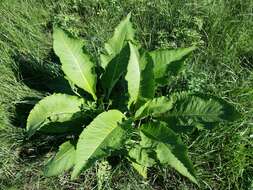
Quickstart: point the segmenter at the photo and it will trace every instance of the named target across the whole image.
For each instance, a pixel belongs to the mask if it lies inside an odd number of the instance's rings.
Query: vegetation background
[[[253,0],[248,0],[104,0],[0,0],[0,189],[7,190],[22,189],[26,190],[95,189],[99,186],[103,189],[131,189],[135,190],[152,189],[199,189],[169,168],[165,169],[156,169],[150,172],[149,180],[145,181],[126,165],[122,163],[114,168],[105,168],[102,174],[97,166],[82,175],[79,181],[70,181],[68,174],[53,178],[44,178],[42,171],[43,165],[49,157],[53,154],[58,144],[50,137],[38,136],[31,140],[25,138],[24,130],[20,129],[25,126],[25,119],[31,106],[27,100],[37,101],[37,99],[46,95],[45,91],[50,90],[49,80],[61,75],[59,71],[59,62],[52,50],[52,25],[59,25],[75,36],[82,37],[87,40],[86,48],[96,58],[98,54],[103,48],[102,44],[109,38],[114,28],[127,13],[132,12],[132,20],[137,31],[137,35],[144,47],[151,50],[155,48],[173,48],[197,45],[198,49],[187,61],[186,68],[181,75],[169,84],[166,89],[168,93],[179,89],[212,93],[234,104],[243,115],[242,119],[234,123],[223,124],[210,131],[200,131],[183,137],[184,141],[188,144],[190,155],[196,169],[201,189],[225,189],[252,190],[253,186],[253,53]]]

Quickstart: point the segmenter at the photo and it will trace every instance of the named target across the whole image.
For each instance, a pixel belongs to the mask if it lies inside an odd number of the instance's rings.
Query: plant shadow
[[[17,149],[18,153],[18,156],[21,161],[23,161],[28,162],[26,161],[32,162],[36,162],[36,160],[42,159],[46,157],[49,157],[48,153],[57,151],[59,147],[62,143],[66,141],[66,136],[49,136],[42,134],[38,134],[40,133],[36,134],[29,139],[24,139],[24,140],[21,146]]]
[[[53,52],[50,52],[47,58],[48,62],[44,61],[43,63],[33,59],[32,56],[19,54],[12,56],[15,63],[15,67],[13,67],[13,71],[15,76],[18,81],[20,81],[29,88],[41,93],[41,94],[50,93],[63,93],[71,95],[75,95],[74,94],[71,87],[68,81],[64,77],[62,72],[61,74],[60,68],[59,59],[55,56]],[[10,118],[12,126],[24,128],[26,125],[26,120],[31,110],[34,106],[41,98],[35,96],[33,97],[25,97],[15,103],[13,116]]]
[[[30,112],[34,106],[40,99],[41,98],[35,97],[24,97],[23,99],[15,104],[14,113],[10,120],[12,125],[13,126],[21,128],[25,128],[26,124],[26,121],[28,116]]]
[[[35,60],[29,56],[24,55],[20,54],[13,56],[13,60],[15,61],[17,68],[13,69],[15,74],[15,77],[20,80],[27,86],[30,88],[43,93],[47,92],[51,93],[55,92],[56,93],[60,93],[73,94],[71,87],[67,80],[63,77],[63,74],[60,69],[60,62],[58,58],[51,52],[45,60],[47,60],[47,62],[45,61],[41,62],[37,60]]]

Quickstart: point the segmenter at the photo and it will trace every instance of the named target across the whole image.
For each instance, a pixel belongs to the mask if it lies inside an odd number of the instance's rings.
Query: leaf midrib
[[[107,138],[104,138],[101,143],[99,143],[98,147],[97,145],[93,152],[90,154],[89,153],[88,159],[84,160],[85,161],[83,165],[82,163],[82,169],[86,167],[85,166],[88,162],[91,157],[97,152],[98,149],[99,151],[99,147],[100,148],[103,143],[104,145],[104,141],[105,142]],[[114,126],[116,127],[113,127],[111,131],[106,135],[106,137],[110,136],[114,131],[115,130],[116,130],[118,126]],[[91,127],[93,127],[92,125]]]
[[[69,51],[72,58],[73,58],[74,62],[78,67],[82,77],[84,80],[84,81],[88,87],[88,88],[94,97],[94,93],[93,90],[90,85],[88,81],[82,71],[81,67],[80,67],[78,59],[76,58],[73,52],[66,43],[65,39],[63,37],[62,39],[63,43],[65,48]]]
[[[95,152],[99,149],[102,144],[104,144],[104,142],[105,142],[107,138],[104,138],[101,143],[97,146],[96,147],[94,151],[90,154],[89,158],[93,155],[94,155]],[[110,129],[110,132],[105,136],[107,137],[111,135],[114,130],[116,130],[117,126],[115,127],[113,127],[111,131]],[[88,158],[87,162],[89,160]],[[92,127],[92,126],[91,125],[91,127]]]

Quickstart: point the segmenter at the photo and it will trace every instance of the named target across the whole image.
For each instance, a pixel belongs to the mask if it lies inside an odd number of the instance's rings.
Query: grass
[[[187,68],[182,73],[168,88],[168,93],[179,88],[194,91],[209,92],[225,99],[233,104],[241,111],[243,118],[235,123],[223,124],[210,131],[201,131],[182,137],[189,146],[189,152],[195,166],[200,183],[200,189],[242,189],[249,190],[253,189],[253,141],[250,137],[253,133],[252,125],[253,105],[253,4],[251,0],[208,0],[172,1],[158,0],[154,1],[142,0],[135,1],[131,0],[94,0],[79,1],[57,0],[42,1],[28,0],[2,0],[0,4],[0,50],[1,54],[0,67],[0,189],[92,189],[98,185],[96,171],[100,166],[100,164],[82,175],[80,181],[70,181],[68,174],[53,178],[44,178],[42,171],[43,165],[48,158],[55,150],[51,145],[56,143],[54,139],[39,136],[30,141],[26,139],[24,132],[20,127],[22,121],[27,113],[17,121],[17,106],[23,99],[28,97],[39,98],[46,95],[45,88],[35,88],[45,85],[41,83],[41,77],[49,76],[54,77],[60,75],[58,62],[52,51],[52,43],[51,34],[53,25],[59,25],[74,35],[85,38],[88,51],[96,57],[103,49],[102,45],[111,34],[114,27],[128,12],[132,11],[132,19],[136,28],[137,35],[144,47],[151,49],[160,47],[165,48],[183,47],[197,44],[198,49],[187,61]],[[151,171],[149,181],[144,181],[123,163],[118,166],[109,170],[105,179],[101,181],[105,189],[198,189],[196,187],[170,169]],[[18,124],[19,128],[12,126]],[[32,87],[37,89],[32,91]]]

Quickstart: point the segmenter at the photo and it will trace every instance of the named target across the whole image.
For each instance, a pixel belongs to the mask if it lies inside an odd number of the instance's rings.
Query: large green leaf
[[[173,105],[173,101],[170,99],[166,97],[162,96],[162,97],[152,99],[147,102],[138,109],[135,114],[135,119],[141,119],[151,115],[155,117],[162,116],[160,115],[165,114],[170,110],[171,110]]]
[[[48,133],[62,133],[79,130],[83,122],[82,117],[81,109],[84,108],[89,109],[84,100],[78,97],[64,94],[54,94],[49,96],[48,96],[43,99],[37,103],[30,113],[27,120],[27,130],[30,135],[34,134],[37,130]]]
[[[197,184],[197,182],[195,178],[194,170],[191,162],[188,157],[187,153],[187,149],[186,147],[181,141],[179,137],[177,137],[176,133],[169,128],[165,123],[161,122],[153,122],[151,123],[142,125],[141,130],[142,133],[147,137],[153,140],[155,145],[155,150],[157,158],[163,166],[164,165],[169,165],[175,169],[180,173],[191,180],[192,181]]]
[[[49,177],[50,176],[55,176],[60,174],[65,171],[67,171],[73,167],[75,162],[75,144],[72,143],[74,142],[68,141],[67,141],[60,146],[59,150],[55,156],[48,161],[45,168],[44,174]]]
[[[183,60],[196,48],[194,47],[190,47],[188,48],[168,49],[163,49],[151,51],[150,54],[153,60],[154,64],[154,72],[155,78],[157,83],[162,84],[166,83],[167,82],[170,75],[177,75],[178,73],[181,69],[183,65]]]
[[[97,160],[110,155],[112,151],[120,149],[124,140],[127,136],[123,126],[121,128],[120,124],[125,117],[120,111],[116,110],[109,110],[108,112],[104,112],[99,115],[85,128],[80,136],[77,144],[76,157],[76,163],[72,175],[72,179],[74,179],[80,174],[82,170],[86,170],[88,168]]]
[[[115,56],[109,63],[106,68],[104,73],[101,78],[101,83],[103,88],[107,95],[108,98],[113,88],[120,78],[126,71],[127,66],[129,61],[130,53],[130,49],[129,44],[125,44],[127,45],[120,51],[120,53]]]
[[[129,98],[129,103],[128,101],[129,106],[134,103],[134,104],[138,102],[138,104],[141,104],[146,101],[153,98],[155,93],[155,83],[153,69],[153,62],[151,57],[147,53],[143,53],[141,57],[139,54],[138,49],[135,45],[130,42],[129,41],[130,51],[130,57],[125,78],[127,82]]]
[[[129,107],[132,103],[136,103],[137,99],[138,99],[140,88],[141,73],[140,66],[140,56],[138,50],[138,48],[133,44],[129,42],[130,50],[130,57],[129,62],[127,68],[127,73],[125,77],[125,78],[127,82],[129,98]]]
[[[62,64],[62,69],[63,71],[72,82],[80,88],[81,88],[91,94],[96,101],[96,75],[94,72],[94,68],[95,64],[91,62],[90,57],[86,54],[83,52],[83,48],[84,44],[83,41],[76,39],[71,38],[62,30],[58,28],[55,28],[53,34],[53,47],[56,54],[59,57]]]
[[[129,40],[132,41],[134,40],[134,30],[130,21],[131,14],[128,14],[126,18],[120,22],[120,24],[116,27],[112,38],[107,41],[109,42],[105,43],[105,48],[106,52],[105,54],[101,54],[101,65],[103,68],[107,68],[106,67],[111,60],[118,54],[120,53],[120,52]]]
[[[226,120],[232,120],[237,118],[237,112],[234,108],[224,101],[212,97],[207,95],[200,96],[192,93],[183,92],[181,93],[176,93],[171,96],[174,102],[173,109],[170,110],[166,116],[164,116],[165,120],[170,123],[179,128],[183,126],[187,127],[191,126],[204,127],[208,128],[213,126],[219,122]]]

